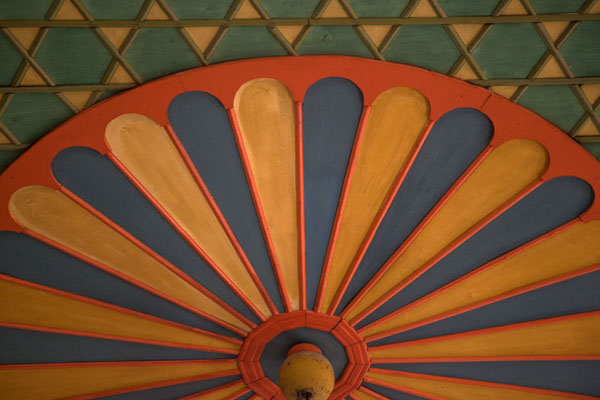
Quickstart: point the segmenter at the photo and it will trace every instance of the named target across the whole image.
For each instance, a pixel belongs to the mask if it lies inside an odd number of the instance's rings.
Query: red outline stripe
[[[304,191],[304,171],[303,148],[303,103],[299,101],[295,102],[296,122],[296,184],[297,206],[297,224],[298,232],[297,236],[298,246],[298,262],[299,276],[300,310],[307,310],[306,276],[305,232]]]
[[[442,376],[407,372],[401,371],[389,370],[378,368],[372,368],[369,372],[382,374],[390,376],[402,376],[408,378],[422,379],[440,382],[447,382],[474,386],[478,386],[509,390],[513,390],[522,392],[556,396],[577,399],[596,399],[596,397],[588,396],[572,393],[524,386],[485,381],[457,378]],[[432,399],[444,399],[425,392],[421,392],[401,386],[369,377],[365,377],[366,382],[389,388],[398,390]]]
[[[233,386],[241,384],[239,383],[244,383],[242,379],[240,379],[206,390],[187,396],[179,398],[178,400],[191,400],[196,398],[202,396],[222,390]],[[245,393],[251,390],[247,387],[243,390],[248,389],[243,393]],[[223,399],[229,399],[231,395],[230,395]],[[237,392],[233,393],[236,394]]]
[[[351,320],[351,326],[355,325],[386,302],[403,289],[413,282],[419,277],[434,266],[441,260],[469,239],[519,201],[525,197],[541,185],[544,182],[538,178],[485,217],[454,240],[407,277],[397,284],[384,295]]]
[[[348,195],[350,186],[352,179],[362,141],[371,109],[371,105],[364,105],[349,160],[341,192],[337,209],[332,228],[331,234],[323,267],[320,281],[315,302],[314,311],[321,312],[324,293],[327,282],[332,260],[333,254],[337,240],[344,210]]]
[[[274,272],[278,285],[282,301],[286,312],[292,311],[291,304],[287,292],[277,257],[267,224],[266,219],[251,168],[247,153],[246,153],[242,135],[240,129],[235,112],[234,108],[228,108],[228,113],[238,150],[244,169],[247,181],[254,203],[255,208],[264,237],[266,246],[269,254]]]
[[[226,342],[241,346],[242,342],[236,339],[201,329],[189,326],[132,310],[101,301],[30,282],[0,274],[0,280],[41,291],[76,301],[81,302],[120,313],[179,329],[185,330]],[[163,342],[149,339],[133,338],[115,335],[108,335],[97,333],[32,325],[6,322],[0,322],[0,325],[31,330],[38,330],[61,333],[66,332],[79,332],[78,336],[86,336],[108,338],[126,338],[126,341],[134,341],[142,343],[152,344],[163,343]],[[237,354],[237,350],[214,348],[215,350],[205,350],[208,351],[216,351],[228,354]],[[192,346],[194,348],[199,348],[214,349],[210,347],[175,343],[177,346],[169,344],[168,347]],[[125,340],[123,339],[113,339],[116,340]]]
[[[357,390],[366,394],[379,400],[391,400],[386,397],[363,386],[360,386]],[[354,395],[350,395],[352,396],[356,399],[361,400],[360,397]]]
[[[260,293],[271,313],[275,316],[278,312],[261,281],[228,223],[211,193],[196,168],[185,148],[178,138],[171,126],[167,123],[164,127],[196,182],[202,193],[207,200],[214,214],[217,218],[235,250],[238,255],[256,287]],[[266,318],[252,303],[248,305],[261,321],[265,322]],[[239,296],[244,292],[236,286],[230,288]],[[243,301],[245,297],[240,297]]]
[[[329,308],[328,313],[333,315],[338,306],[363,258],[379,227],[390,207],[397,193],[404,181],[429,134],[435,122],[429,120],[424,126],[418,139],[413,146],[410,153],[398,174],[384,201],[376,215],[351,264]]]
[[[500,263],[505,261],[564,231],[581,222],[579,219],[575,219],[506,253],[430,293],[381,318],[358,330],[358,332],[364,332],[385,322],[409,310],[430,300],[460,284],[484,272]],[[431,323],[481,307],[499,301],[530,291],[598,270],[599,265],[586,267],[518,288],[509,291],[475,303],[433,316],[423,320],[412,323],[403,327],[391,330],[368,336],[367,342],[378,340],[374,337],[380,338],[385,337]]]
[[[231,280],[204,251],[195,241],[179,224],[162,205],[158,201],[113,153],[109,152],[107,156],[113,163],[147,199],[153,206],[171,225],[177,232],[200,256],[215,273],[222,280],[232,289],[251,310],[259,313],[254,304],[241,293],[234,290],[235,285]],[[245,324],[252,328],[257,327],[254,323],[245,317],[240,312],[235,311],[235,316]],[[233,310],[233,307],[227,306]]]
[[[466,362],[519,361],[575,361],[596,360],[600,360],[600,355],[537,355],[535,356],[491,356],[469,357],[434,357],[424,358],[426,357],[400,358],[396,357],[392,358],[373,358],[370,363],[374,364],[403,363],[439,363],[462,362]]]

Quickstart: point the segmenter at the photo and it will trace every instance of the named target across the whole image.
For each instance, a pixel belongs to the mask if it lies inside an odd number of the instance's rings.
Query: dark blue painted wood
[[[492,137],[493,127],[488,118],[478,110],[463,108],[448,112],[436,122],[379,227],[338,308],[338,313],[342,310],[402,243],[443,195],[486,146]]]
[[[350,155],[363,107],[362,93],[352,82],[341,78],[326,78],[312,85],[306,92],[303,107],[303,135],[305,200],[306,264],[307,308],[313,310],[322,268],[325,258],[332,227]]]
[[[0,354],[0,364],[48,363],[111,361],[137,361],[170,360],[217,359],[233,358],[235,356],[217,353],[197,351],[144,344],[68,335],[44,332],[40,332],[0,327],[0,343],[2,343],[2,350]]]
[[[207,390],[241,379],[240,375],[233,375],[235,376],[230,376],[180,384],[138,391],[98,398],[104,400],[172,400],[191,395]]]
[[[376,364],[372,367],[401,371],[484,381],[554,390],[592,396],[600,396],[600,361],[595,360],[591,361],[543,361],[503,362],[475,362],[461,363],[457,362],[445,363],[389,364]]]
[[[124,229],[181,270],[252,320],[259,322],[253,314],[233,292],[160,214],[152,205],[106,157],[88,148],[74,147],[64,150],[56,156],[52,163],[53,174],[60,183]]]
[[[179,95],[170,103],[168,112],[170,123],[216,202],[263,284],[279,311],[283,311],[283,305],[275,278],[250,191],[225,108],[216,98],[206,92],[187,92]]]
[[[462,314],[373,342],[369,345],[376,345],[408,341],[474,330],[566,315],[600,310],[600,270],[591,273],[500,301]]]
[[[545,183],[512,207],[439,262],[410,285],[387,302],[361,324],[361,326],[405,305],[454,280],[493,259],[579,216],[593,201],[593,189],[584,181],[574,177],[560,177]]]
[[[12,232],[2,231],[0,235],[0,273],[46,286],[113,304],[180,323],[208,330],[233,337],[238,337],[230,331],[154,295],[56,249],[25,235]]]
[[[363,386],[377,393],[387,397],[391,400],[425,400],[425,398],[392,389],[370,383],[364,382]]]
[[[238,397],[236,400],[247,400],[251,398],[255,393],[252,391],[249,392],[243,395]]]
[[[308,343],[313,344],[320,348],[324,356],[329,360],[333,367],[336,379],[340,377],[347,363],[346,353],[344,348],[331,333],[309,328],[299,328],[281,333],[267,344],[261,356],[260,362],[266,376],[278,385],[279,371],[281,366],[287,355],[288,350],[294,345],[302,343]]]

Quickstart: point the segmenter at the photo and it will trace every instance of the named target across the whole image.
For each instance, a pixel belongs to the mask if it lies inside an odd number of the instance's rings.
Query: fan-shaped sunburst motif
[[[299,342],[316,343],[333,363],[337,381],[332,398],[528,399],[589,398],[597,397],[600,368],[600,201],[593,196],[600,190],[600,168],[594,159],[551,124],[485,90],[420,69],[345,57],[324,56],[250,60],[199,69],[153,82],[116,97],[72,119],[38,143],[0,177],[0,279],[2,352],[0,358],[0,390],[5,398],[217,399],[280,398],[276,374],[288,348]]]

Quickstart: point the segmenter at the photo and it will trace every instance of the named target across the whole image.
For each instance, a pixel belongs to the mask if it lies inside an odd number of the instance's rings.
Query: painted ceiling
[[[486,87],[535,112],[558,126],[596,156],[600,158],[600,1],[592,0],[302,0],[2,0],[0,4],[0,52],[2,59],[0,70],[0,168],[3,169],[39,138],[64,121],[98,102],[124,90],[166,75],[195,67],[250,57],[321,54],[342,54],[410,64],[436,71]]]

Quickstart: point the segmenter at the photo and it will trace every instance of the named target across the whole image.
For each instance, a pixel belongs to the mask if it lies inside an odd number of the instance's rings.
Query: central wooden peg
[[[321,351],[317,346],[307,343],[303,343],[294,346],[289,350],[287,356],[282,365],[279,374],[279,384],[284,397],[288,400],[326,400],[333,390],[335,381],[334,372],[331,364],[328,359],[324,357]]]

